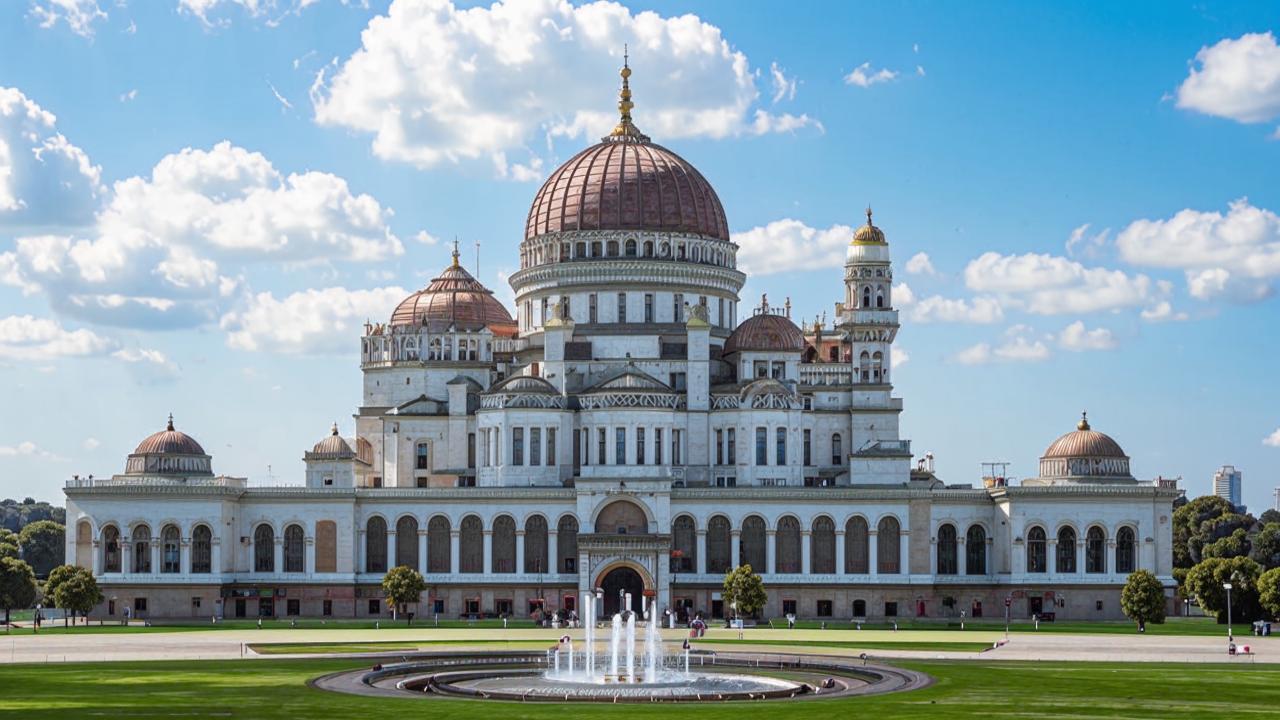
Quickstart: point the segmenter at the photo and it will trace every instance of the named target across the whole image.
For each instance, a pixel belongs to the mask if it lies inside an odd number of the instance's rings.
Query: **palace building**
[[[630,69],[623,66],[619,122],[611,134],[556,168],[538,191],[527,215],[512,313],[454,259],[451,265],[358,339],[364,393],[347,435],[336,423],[304,456],[305,484],[266,487],[215,473],[210,453],[173,423],[139,443],[118,476],[73,479],[67,483],[67,557],[94,571],[107,596],[96,617],[386,616],[380,581],[389,568],[407,564],[429,582],[416,612],[447,617],[573,609],[581,593],[603,588],[605,613],[617,611],[621,590],[686,616],[725,616],[719,592],[727,569],[746,563],[763,576],[770,600],[764,614],[843,620],[959,616],[1044,615],[1083,620],[1121,618],[1119,595],[1128,572],[1148,568],[1172,589],[1171,518],[1177,487],[1135,479],[1120,444],[1083,420],[1044,451],[1038,477],[1013,484],[993,475],[978,485],[944,483],[898,432],[903,401],[893,395],[892,352],[900,318],[893,306],[890,243],[870,212],[850,240],[832,322],[798,326],[788,303],[739,307],[743,281],[724,209],[712,185],[692,164],[642,133],[631,119]]]

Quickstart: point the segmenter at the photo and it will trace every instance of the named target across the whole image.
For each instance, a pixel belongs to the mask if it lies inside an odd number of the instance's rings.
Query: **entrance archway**
[[[618,612],[622,604],[621,593],[631,593],[631,610],[638,614],[643,613],[644,598],[643,593],[645,588],[642,577],[635,569],[625,566],[620,566],[607,573],[603,578],[600,586],[603,590],[604,614],[607,619]]]

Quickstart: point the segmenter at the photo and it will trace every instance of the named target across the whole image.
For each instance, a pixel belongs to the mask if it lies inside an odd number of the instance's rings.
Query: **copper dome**
[[[853,237],[851,244],[863,245],[870,244],[882,245],[887,243],[885,233],[872,223],[872,211],[869,206],[866,210],[867,223],[856,230]]]
[[[173,418],[170,414],[166,429],[151,435],[142,441],[136,448],[133,455],[153,455],[160,454],[183,455],[197,455],[202,456],[206,454],[203,448],[195,439],[180,431],[175,431],[173,423]]]
[[[453,264],[447,268],[425,288],[410,295],[397,306],[390,319],[391,325],[438,325],[442,330],[451,326],[471,330],[487,327],[496,334],[509,335],[515,332],[516,324],[507,309],[494,297],[493,293],[462,268],[458,261],[458,253],[455,248]]]
[[[336,422],[331,429],[331,434],[315,444],[310,454],[312,456],[322,456],[335,459],[355,457],[355,453],[347,441],[340,436]]]
[[[1126,454],[1116,441],[1108,435],[1091,429],[1086,416],[1082,416],[1076,430],[1062,435],[1050,445],[1041,459],[1072,458],[1127,458]]]
[[[728,338],[723,349],[724,354],[745,351],[784,352],[801,352],[804,348],[804,337],[800,329],[787,316],[770,311],[766,300],[753,316],[739,325]]]

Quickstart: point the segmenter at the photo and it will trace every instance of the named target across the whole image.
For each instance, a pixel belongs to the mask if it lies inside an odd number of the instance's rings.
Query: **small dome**
[[[803,333],[789,318],[770,309],[764,295],[761,307],[757,309],[754,315],[739,325],[725,342],[723,354],[745,351],[782,352],[802,352],[804,348],[804,340]]]
[[[874,225],[872,221],[872,211],[869,206],[866,210],[867,222],[865,225],[860,227],[855,231],[851,244],[858,245],[883,245],[888,243],[882,230]]]
[[[153,455],[159,454],[176,455],[206,455],[205,451],[197,441],[185,433],[174,430],[173,417],[170,413],[166,429],[151,435],[142,441],[136,448],[133,454],[138,455],[148,454]]]
[[[315,444],[312,450],[312,455],[321,455],[334,458],[343,457],[354,457],[355,453],[347,441],[339,435],[337,424],[333,423],[331,434]]]
[[[452,265],[446,269],[425,288],[409,296],[398,305],[390,319],[390,325],[428,325],[443,330],[452,326],[464,330],[474,330],[486,327],[499,336],[515,334],[516,324],[507,309],[494,297],[493,293],[461,267],[455,246]]]
[[[1076,430],[1062,435],[1048,447],[1040,460],[1040,477],[1024,482],[1024,484],[1091,483],[1135,482],[1131,475],[1129,458],[1117,442],[1106,434],[1092,430],[1086,414],[1082,414]]]
[[[1128,458],[1126,454],[1116,441],[1108,435],[1092,430],[1087,420],[1087,414],[1083,414],[1076,430],[1062,435],[1049,446],[1042,457],[1046,459],[1084,457]]]

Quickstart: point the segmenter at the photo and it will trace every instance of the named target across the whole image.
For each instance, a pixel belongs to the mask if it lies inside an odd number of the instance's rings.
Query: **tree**
[[[8,557],[15,559],[20,558],[20,546],[17,534],[5,528],[0,528],[0,558]]]
[[[65,561],[65,547],[66,539],[64,526],[49,520],[40,520],[24,526],[18,535],[24,561],[28,561],[38,576],[46,576],[52,569]]]
[[[406,617],[411,625],[411,619],[405,609],[408,604],[418,602],[422,593],[427,587],[424,579],[419,572],[409,566],[401,565],[391,569],[384,577],[382,587],[386,599]]]
[[[1229,535],[1239,526],[1247,528],[1253,524],[1251,517],[1248,525],[1243,525],[1243,516],[1236,515],[1241,521],[1236,526],[1229,523],[1221,527],[1215,522],[1224,516],[1235,514],[1234,509],[1228,501],[1216,496],[1203,496],[1193,500],[1175,510],[1173,518],[1173,550],[1175,567],[1191,567],[1203,559],[1200,553],[1202,546]]]
[[[0,607],[4,607],[6,630],[9,626],[11,608],[24,609],[30,607],[35,601],[37,592],[35,576],[30,566],[24,561],[8,557],[0,559]]]
[[[1260,606],[1273,618],[1280,617],[1280,568],[1273,568],[1263,573],[1258,579],[1257,584]]]
[[[1121,594],[1121,607],[1126,616],[1138,623],[1140,629],[1145,631],[1145,624],[1149,622],[1159,624],[1164,622],[1166,614],[1166,601],[1163,585],[1149,570],[1137,570],[1129,575]]]
[[[735,608],[735,614],[739,616],[754,616],[766,605],[767,598],[762,579],[753,572],[752,568],[748,563],[732,569],[727,573],[724,581],[722,598],[725,604]]]
[[[1231,534],[1204,545],[1201,549],[1202,558],[1216,557],[1221,558],[1230,558],[1251,555],[1251,545],[1246,529],[1237,527]],[[1218,522],[1223,524],[1234,523],[1230,516],[1223,516]]]
[[[69,612],[73,619],[76,613],[85,616],[104,599],[97,583],[90,570],[72,565],[61,565],[51,571],[46,587],[46,598],[51,597],[57,607]]]
[[[1264,526],[1273,523],[1280,523],[1280,510],[1272,509],[1268,509],[1261,514],[1258,519],[1259,523]]]
[[[1250,558],[1268,570],[1280,567],[1280,522],[1271,522],[1264,525],[1261,531],[1254,536],[1250,553]]]
[[[1187,574],[1185,585],[1188,596],[1196,598],[1201,608],[1216,615],[1219,623],[1225,623],[1227,619],[1226,592],[1222,584],[1229,582],[1233,585],[1231,595],[1232,620],[1251,621],[1263,614],[1259,603],[1257,582],[1262,572],[1261,566],[1247,557],[1229,558],[1209,558],[1194,566]]]

